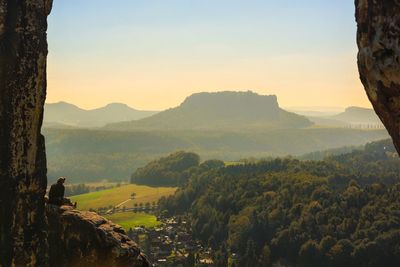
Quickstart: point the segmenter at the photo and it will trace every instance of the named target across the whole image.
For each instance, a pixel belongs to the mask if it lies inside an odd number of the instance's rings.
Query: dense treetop
[[[161,186],[175,186],[182,182],[183,178],[188,176],[188,171],[192,168],[199,166],[200,158],[197,154],[180,151],[181,152],[176,152],[170,155],[148,163],[145,167],[139,168],[132,174],[131,178],[131,182],[137,184],[143,184]]]
[[[269,266],[279,262],[284,266],[400,266],[400,256],[400,162],[391,143],[387,141],[368,144],[365,149],[339,156],[333,156],[322,161],[302,161],[294,159],[277,159],[242,165],[212,168],[194,173],[174,196],[160,200],[161,207],[171,214],[190,214],[194,236],[215,248],[214,258],[218,267],[229,264],[239,266]]]

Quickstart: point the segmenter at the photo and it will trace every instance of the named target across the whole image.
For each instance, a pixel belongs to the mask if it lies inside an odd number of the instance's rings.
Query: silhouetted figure
[[[66,179],[65,177],[60,177],[55,184],[51,185],[49,192],[49,198],[48,203],[51,204],[60,206],[63,205],[67,205],[76,207],[76,202],[74,205],[68,198],[64,198],[65,189],[64,184],[64,183]]]

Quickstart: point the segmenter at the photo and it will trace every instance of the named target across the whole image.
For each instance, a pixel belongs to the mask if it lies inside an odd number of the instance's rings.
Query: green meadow
[[[116,213],[111,215],[106,215],[105,217],[113,222],[122,226],[125,230],[129,230],[129,228],[135,228],[133,227],[143,226],[147,228],[152,228],[157,226],[161,224],[160,223],[154,215],[143,213],[135,213],[131,211],[127,212]]]
[[[113,188],[84,194],[71,197],[71,200],[78,203],[78,209],[82,210],[97,209],[102,207],[106,207],[115,206],[123,202],[126,202],[120,207],[124,206],[127,208],[134,207],[135,203],[137,204],[141,203],[145,204],[148,203],[157,202],[161,197],[166,196],[172,195],[176,190],[176,188],[170,187],[152,187],[132,184],[128,184]],[[130,199],[132,193],[137,194],[133,200]]]
[[[225,161],[224,164],[225,162],[225,166],[234,166],[246,164],[244,162],[236,161]]]
[[[170,187],[153,187],[131,184],[123,185],[109,189],[84,194],[71,197],[71,201],[79,203],[77,209],[82,210],[96,209],[104,207],[116,206],[123,203],[120,207],[124,206],[127,208],[133,207],[137,204],[144,203],[142,204],[157,202],[162,197],[172,195],[176,190],[176,188]],[[122,226],[126,230],[139,226],[144,226],[150,228],[158,226],[160,224],[155,215],[143,213],[137,213],[130,211],[125,212],[120,212],[104,216],[113,222]],[[134,199],[131,199],[132,192],[136,194]]]

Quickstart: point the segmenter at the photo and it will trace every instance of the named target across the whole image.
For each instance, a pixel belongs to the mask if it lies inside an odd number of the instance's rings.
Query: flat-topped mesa
[[[393,139],[396,148],[400,153],[400,1],[396,0],[374,1],[376,0],[356,0],[356,18],[358,26],[357,41],[359,49],[358,62],[360,77],[369,98],[376,112],[388,130]]]
[[[247,131],[296,128],[303,128],[311,126],[312,122],[305,117],[280,109],[276,95],[260,95],[250,91],[240,92],[234,91],[210,92],[197,93],[187,97],[181,105],[164,111],[147,118],[136,121],[115,123],[106,126],[107,129],[118,130],[135,130],[139,129],[150,130],[193,130]]]
[[[272,119],[279,117],[279,106],[277,96],[273,95],[260,95],[251,91],[224,91],[220,92],[208,92],[196,93],[186,98],[180,107],[184,109],[193,109],[211,112],[217,114],[222,114],[227,117],[232,116],[244,116],[248,118],[252,118],[256,116],[265,116]]]
[[[67,206],[60,207],[52,205],[47,205],[46,210],[49,225],[48,234],[50,266],[66,266],[70,267],[79,266],[84,266],[127,267],[148,267],[149,263],[138,247],[126,234],[122,227],[111,222],[93,212],[75,210],[71,207]]]

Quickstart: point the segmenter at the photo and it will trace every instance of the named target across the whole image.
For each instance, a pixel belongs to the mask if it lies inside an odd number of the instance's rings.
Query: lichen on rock
[[[46,3],[51,8],[49,0],[32,0],[20,1],[0,0],[0,148],[0,266],[47,266],[48,258],[46,236],[46,221],[44,209],[44,196],[46,188],[46,163],[44,139],[41,133],[41,127],[43,115],[43,107],[46,95],[47,17],[49,11],[44,8]]]
[[[356,0],[356,18],[358,26],[357,41],[359,49],[358,62],[360,77],[369,98],[376,112],[388,130],[398,151],[400,151],[400,1],[396,0],[374,1],[376,0]]]

